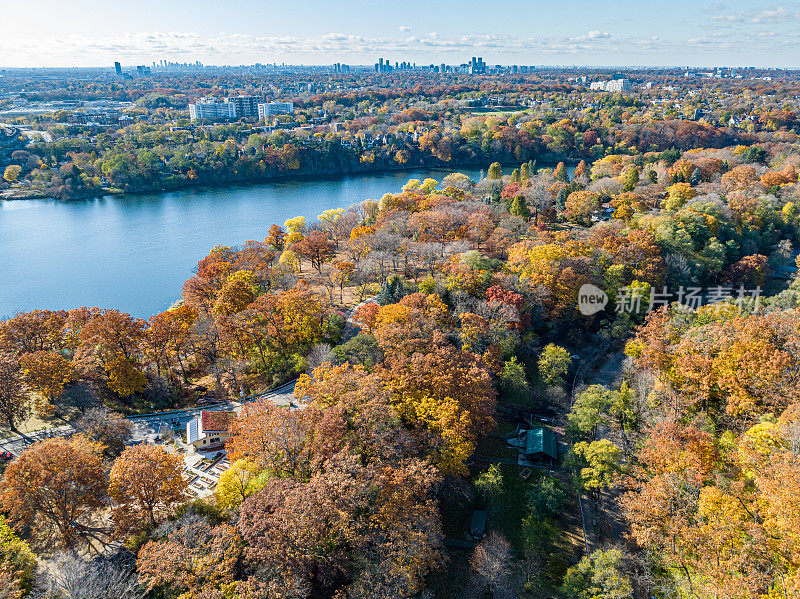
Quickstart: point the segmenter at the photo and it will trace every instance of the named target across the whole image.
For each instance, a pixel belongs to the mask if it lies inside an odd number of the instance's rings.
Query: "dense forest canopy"
[[[373,597],[763,598],[800,597],[800,396],[800,281],[796,275],[800,237],[800,158],[795,111],[747,87],[706,86],[690,97],[716,106],[705,123],[656,113],[653,102],[538,81],[503,93],[525,93],[561,108],[466,116],[454,100],[483,92],[465,85],[393,93],[320,97],[331,114],[351,110],[344,129],[395,135],[382,146],[345,146],[339,133],[247,133],[247,122],[182,131],[144,120],[105,136],[38,141],[16,155],[8,180],[43,181],[66,194],[104,182],[130,189],[167,185],[170,179],[225,180],[375,161],[384,167],[405,151],[409,160],[485,163],[488,177],[476,182],[457,171],[437,180],[411,180],[400,190],[310,218],[264,225],[264,239],[213,248],[184,284],[178,303],[145,321],[115,310],[86,307],[25,312],[0,323],[0,422],[10,437],[43,427],[56,433],[24,446],[6,466],[0,486],[0,597],[232,598]],[[169,427],[143,443],[130,416],[195,407],[211,401],[232,406],[219,481],[202,496],[188,484],[184,440]],[[180,107],[165,90],[166,103],[145,95],[138,105],[167,117]],[[292,403],[284,406],[258,394],[295,379]],[[736,114],[751,118],[744,128],[727,124]],[[546,169],[537,159],[547,155],[564,158]],[[307,99],[300,112],[315,110],[319,99]]]

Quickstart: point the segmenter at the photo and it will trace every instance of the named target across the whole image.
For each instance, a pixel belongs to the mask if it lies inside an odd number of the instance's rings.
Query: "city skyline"
[[[566,11],[563,7],[537,2],[522,5],[505,0],[490,5],[448,0],[431,5],[414,0],[398,5],[378,6],[358,0],[346,0],[334,9],[315,0],[299,0],[288,9],[285,4],[239,0],[223,5],[177,1],[167,5],[150,0],[134,4],[85,0],[67,5],[50,0],[44,0],[35,12],[18,3],[3,2],[3,11],[12,25],[0,41],[0,67],[91,67],[111,65],[117,60],[125,65],[146,64],[162,59],[177,62],[201,62],[208,65],[233,65],[263,63],[322,65],[340,62],[355,65],[372,65],[379,55],[420,64],[459,64],[478,54],[489,64],[516,64],[598,66],[652,66],[709,65],[795,67],[800,65],[800,2],[772,4],[753,9],[746,2],[700,3],[677,0],[664,12],[642,3],[624,0],[609,7],[578,0]],[[487,34],[487,20],[494,25]]]

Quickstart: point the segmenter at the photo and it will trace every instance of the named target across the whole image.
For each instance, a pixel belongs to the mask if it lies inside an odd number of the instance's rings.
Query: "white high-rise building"
[[[190,119],[193,121],[198,119],[221,120],[231,120],[236,118],[236,109],[235,104],[230,102],[219,100],[215,98],[204,98],[195,103],[189,104]]]
[[[620,79],[615,79],[608,82],[606,86],[606,91],[616,93],[625,92],[631,90],[631,85],[630,80],[622,78]]]
[[[285,114],[293,114],[294,111],[293,102],[271,102],[269,103],[264,103],[258,104],[258,118],[263,119],[271,116]]]
[[[593,91],[604,91],[614,93],[626,92],[631,90],[631,84],[629,79],[621,78],[612,80],[592,82],[589,87]]]

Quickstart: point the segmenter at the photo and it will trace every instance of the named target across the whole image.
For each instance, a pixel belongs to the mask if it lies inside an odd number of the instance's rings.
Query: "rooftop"
[[[235,412],[231,411],[201,411],[202,432],[227,432],[230,422],[235,416]]]
[[[555,436],[549,428],[539,427],[527,431],[525,447],[525,453],[528,455],[539,454],[543,453],[554,459],[557,459],[557,449]]]

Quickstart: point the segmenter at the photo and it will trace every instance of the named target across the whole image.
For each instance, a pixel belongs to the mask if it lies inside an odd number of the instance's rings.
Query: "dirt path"
[[[627,523],[621,511],[619,503],[619,492],[612,489],[603,491],[598,502],[587,500],[583,502],[587,523],[587,539],[590,552],[605,545],[621,542],[628,531]],[[625,358],[625,353],[621,350],[607,358],[601,367],[597,369],[591,379],[591,384],[603,385],[610,388],[621,372]],[[615,442],[607,428],[600,425],[597,434],[597,440],[606,439]]]

